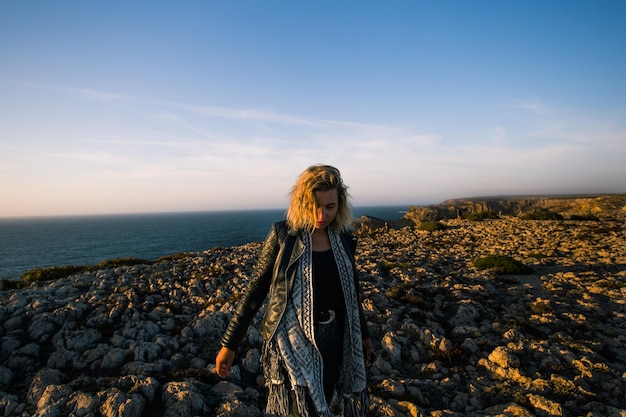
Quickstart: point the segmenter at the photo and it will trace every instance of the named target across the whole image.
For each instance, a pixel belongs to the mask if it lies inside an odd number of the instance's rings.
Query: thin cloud
[[[19,80],[12,83],[32,88],[62,91],[73,94],[78,94],[84,97],[101,101],[109,102],[118,99],[129,97],[121,94],[104,91],[92,88],[73,87],[30,81]]]
[[[253,121],[317,127],[324,127],[337,126],[362,129],[385,129],[385,126],[348,121],[314,118],[305,117],[278,112],[247,108],[238,108],[219,106],[201,105],[160,100],[106,91],[89,87],[73,87],[26,81],[19,81],[20,84],[31,87],[50,89],[79,94],[87,98],[107,102],[122,99],[151,105],[155,105],[167,108],[184,110],[188,112],[216,118]],[[195,127],[173,112],[167,112],[158,116],[172,119],[184,124],[198,133],[208,135],[201,130]]]
[[[522,102],[507,105],[507,107],[517,109],[521,109],[536,115],[547,115],[553,112],[551,107],[539,101],[520,101]]]
[[[80,93],[86,97],[98,100],[108,102],[125,97],[123,95],[107,92],[91,89],[83,89],[81,88],[74,90]]]
[[[367,129],[375,129],[384,128],[384,126],[378,125],[347,121],[313,118],[300,116],[277,112],[247,108],[237,108],[217,106],[200,105],[174,102],[146,100],[144,101],[175,108],[183,109],[190,112],[218,118],[256,121],[309,126],[325,127],[332,126],[340,126]]]
[[[43,158],[53,160],[64,160],[88,164],[93,167],[96,167],[100,165],[115,166],[129,166],[138,161],[132,158],[120,156],[120,155],[102,151],[84,152],[74,151],[76,152],[52,153],[48,154]]]
[[[202,129],[189,122],[184,118],[176,114],[172,113],[162,114],[156,116],[163,120],[170,121],[183,126],[190,131],[200,135],[200,136],[213,139],[215,137]]]
[[[195,105],[178,103],[169,103],[163,102],[160,104],[165,104],[199,114],[212,117],[242,120],[250,120],[291,124],[315,126],[321,124],[314,120],[272,112],[249,109],[241,109],[224,107]]]
[[[583,145],[590,145],[604,147],[622,152],[626,152],[626,128],[616,121],[586,120],[580,118],[577,120],[556,120],[537,129],[528,133],[529,136],[534,137],[547,138],[552,141],[557,141],[577,143]]]
[[[168,141],[146,140],[139,140],[131,139],[127,140],[123,139],[95,139],[93,140],[89,140],[88,143],[101,144],[124,145],[124,146],[131,145],[147,146],[170,147],[181,147],[183,148],[191,146],[192,142],[188,142],[173,140]]]

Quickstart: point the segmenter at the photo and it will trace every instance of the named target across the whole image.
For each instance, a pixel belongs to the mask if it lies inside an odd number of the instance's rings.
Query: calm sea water
[[[107,259],[133,257],[151,260],[174,253],[201,251],[217,246],[227,247],[263,240],[273,222],[283,219],[285,210],[254,210],[250,211],[234,211],[158,214],[89,216],[37,218],[0,219],[0,278],[18,279],[24,272],[34,268],[67,265],[92,265]],[[368,215],[388,220],[402,217],[408,207],[368,207],[354,209],[354,217]]]

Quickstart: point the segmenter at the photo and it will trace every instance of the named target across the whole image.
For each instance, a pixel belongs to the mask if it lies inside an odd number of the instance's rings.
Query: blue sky
[[[299,173],[311,163],[329,163],[341,169],[356,206],[438,203],[449,198],[495,195],[626,192],[626,2],[622,1],[326,1],[304,2],[271,1],[99,2],[75,1],[1,1],[0,9],[0,217],[266,208],[286,208],[288,191]]]

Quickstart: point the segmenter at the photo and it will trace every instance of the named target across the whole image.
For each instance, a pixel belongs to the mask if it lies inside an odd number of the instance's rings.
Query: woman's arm
[[[228,364],[227,368],[229,369],[237,347],[245,335],[250,324],[254,316],[261,306],[269,290],[275,261],[279,251],[279,242],[275,224],[270,231],[263,244],[256,266],[254,270],[252,279],[243,297],[239,303],[221,341],[223,348],[216,359],[217,366],[217,359],[222,359],[221,365]],[[230,352],[227,356],[225,349],[232,352],[232,359]]]

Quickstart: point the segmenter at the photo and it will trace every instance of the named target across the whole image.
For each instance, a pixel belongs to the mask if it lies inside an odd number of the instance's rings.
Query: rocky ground
[[[362,274],[363,303],[378,356],[368,373],[372,416],[626,416],[626,241],[623,220],[573,221],[524,221],[511,217],[480,222],[445,220],[446,230],[427,232],[410,227],[377,229],[360,237],[358,264]],[[240,350],[237,364],[230,378],[222,382],[214,372],[214,359],[221,336],[254,266],[258,243],[178,256],[158,263],[99,270],[25,288],[0,292],[0,416],[260,416],[264,395],[258,365],[262,339],[252,326]],[[533,268],[535,274],[510,276],[475,268],[472,261],[490,254],[508,255]]]

